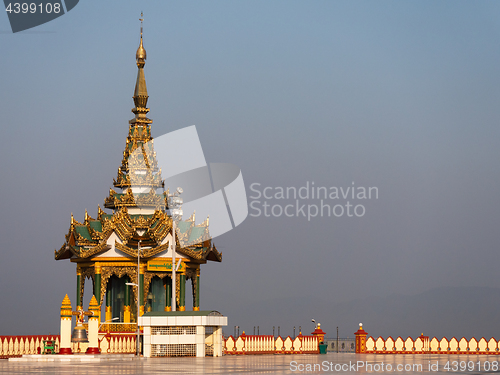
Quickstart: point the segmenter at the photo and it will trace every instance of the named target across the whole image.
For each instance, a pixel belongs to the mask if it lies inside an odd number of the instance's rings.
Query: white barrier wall
[[[304,336],[300,334],[294,340],[289,336],[284,339],[279,336],[275,339],[272,335],[246,335],[244,333],[236,339],[231,336],[224,340],[224,353],[233,355],[252,354],[314,354],[319,353],[319,344],[317,336]]]
[[[43,340],[55,340],[57,351],[59,347],[59,335],[35,335],[33,336],[0,336],[0,357],[20,356],[24,354],[40,354],[43,350]]]
[[[366,353],[389,354],[421,354],[425,353],[436,354],[500,354],[500,342],[493,338],[488,340],[483,337],[478,340],[474,337],[468,340],[464,337],[460,339],[453,337],[450,339],[445,338],[439,339],[435,337],[431,339],[427,336],[422,335],[414,339],[410,337],[404,339],[400,336],[395,339],[391,337],[384,339],[381,337],[376,338],[370,337],[366,339]]]
[[[26,355],[43,353],[43,340],[55,340],[55,352],[59,353],[60,339],[59,335],[32,335],[30,336],[0,336],[0,358],[12,357]],[[129,334],[125,335],[115,334],[109,334],[99,333],[99,348],[102,354],[127,354],[136,352],[136,336]],[[71,348],[74,354],[85,354],[89,343],[71,343]]]

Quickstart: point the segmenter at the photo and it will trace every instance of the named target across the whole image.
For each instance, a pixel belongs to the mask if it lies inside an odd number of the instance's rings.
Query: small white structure
[[[222,355],[223,342],[222,339],[222,326],[227,326],[227,317],[216,311],[173,311],[169,312],[148,312],[139,318],[139,325],[143,327],[144,345],[143,353],[145,357],[178,356],[189,356],[204,357],[207,355],[216,357]]]

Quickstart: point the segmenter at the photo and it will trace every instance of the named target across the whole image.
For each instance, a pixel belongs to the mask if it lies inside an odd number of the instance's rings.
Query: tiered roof
[[[137,258],[138,241],[141,240],[141,257],[146,258],[153,257],[168,249],[168,243],[162,244],[163,241],[172,230],[172,219],[164,212],[157,210],[151,215],[130,215],[126,207],[113,214],[107,214],[98,207],[98,216],[96,220],[86,213],[84,222],[80,223],[71,216],[71,224],[68,233],[65,237],[66,241],[55,254],[55,260],[73,258],[88,259],[98,255],[110,249],[111,245],[106,242],[114,232],[121,241],[115,240],[115,248],[131,257]],[[208,227],[208,220],[196,227],[193,215],[188,221],[179,223],[176,238],[177,251],[195,260],[202,261],[211,260],[221,262],[221,255],[211,242]],[[137,233],[137,229],[142,229],[146,232],[140,237]]]
[[[89,259],[110,250],[112,246],[108,240],[114,232],[120,241],[115,240],[114,247],[129,257],[138,257],[138,241],[141,240],[141,257],[153,257],[168,249],[168,243],[165,239],[172,230],[172,219],[166,212],[168,205],[168,192],[157,193],[156,189],[163,189],[164,183],[161,177],[161,171],[158,167],[151,134],[151,120],[145,116],[150,111],[147,107],[148,96],[144,72],[146,53],[143,43],[141,26],[141,40],[136,55],[138,74],[133,98],[135,106],[132,110],[135,116],[129,123],[129,130],[121,165],[118,169],[118,175],[112,184],[122,192],[110,189],[109,196],[105,199],[104,207],[113,210],[113,214],[107,214],[99,206],[97,219],[93,219],[86,211],[83,223],[78,222],[72,215],[69,231],[61,248],[55,251],[55,259]],[[176,234],[176,250],[198,262],[205,262],[206,260],[221,261],[221,255],[211,242],[207,220],[195,226],[194,213],[187,221],[178,223]],[[129,214],[129,208],[147,209],[152,214]],[[138,228],[146,231],[141,237],[137,233]]]
[[[105,200],[105,207],[112,209],[135,206],[160,208],[166,205],[164,196],[156,195],[156,189],[165,187],[161,175],[161,171],[158,167],[151,134],[151,128],[152,120],[146,117],[149,110],[147,106],[148,97],[144,71],[146,52],[143,46],[142,29],[140,44],[136,54],[138,73],[133,97],[135,106],[131,111],[136,115],[129,123],[129,130],[122,161],[118,171],[117,178],[113,180],[113,185],[125,191],[121,194],[111,189],[109,197]],[[146,194],[136,195],[132,194],[131,188],[151,189]]]

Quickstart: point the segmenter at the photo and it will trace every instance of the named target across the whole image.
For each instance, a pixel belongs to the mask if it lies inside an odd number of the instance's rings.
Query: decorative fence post
[[[358,331],[355,332],[356,342],[355,344],[356,348],[355,352],[358,353],[366,353],[366,340],[367,332],[363,330],[362,322],[361,324],[360,322]]]
[[[71,333],[72,313],[71,302],[67,294],[66,294],[62,302],[61,309],[61,315],[60,336],[61,338],[59,354],[73,354],[71,348]]]
[[[246,336],[245,331],[243,331],[241,336],[240,337],[243,343],[241,351],[244,352],[241,354],[246,354],[246,352],[248,349],[247,337]]]
[[[89,312],[94,314],[89,316],[88,321],[88,335],[89,345],[86,351],[86,354],[100,354],[99,344],[98,339],[99,317],[99,312],[100,308],[94,295],[89,304]]]
[[[422,342],[422,350],[420,350],[424,353],[426,353],[430,351],[429,336],[424,336],[423,332],[419,338]]]
[[[326,347],[324,344],[324,338],[326,333],[321,329],[321,327],[320,323],[318,323],[314,332],[310,333],[314,336],[317,337],[317,341],[318,343],[317,348],[317,352],[319,353],[321,352],[320,348],[322,348],[323,351],[324,349],[324,354],[326,354]]]
[[[324,337],[326,333],[321,329],[321,325],[322,324],[318,323],[315,329],[316,330],[311,333],[314,336],[318,337],[318,343],[321,344],[324,342]]]

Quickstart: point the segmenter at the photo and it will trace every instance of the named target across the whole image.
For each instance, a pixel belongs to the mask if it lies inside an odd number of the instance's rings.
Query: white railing
[[[225,339],[223,345],[224,353],[237,355],[248,354],[310,354],[319,353],[318,337],[314,336],[304,336],[300,334],[294,340],[289,336],[284,339],[279,336],[275,338],[271,335],[247,335],[243,334],[235,339],[232,335]]]
[[[25,355],[42,354],[44,350],[43,340],[53,340],[55,343],[55,354],[59,353],[60,339],[60,335],[32,335],[28,336],[0,336],[0,358],[13,357]],[[102,354],[131,354],[136,352],[136,335],[132,334],[105,333],[99,333],[99,348]],[[88,343],[72,343],[72,350],[74,354],[84,354],[88,347]]]
[[[454,337],[450,339],[445,338],[439,339],[435,337],[431,339],[427,336],[422,335],[414,339],[410,337],[404,339],[401,337],[394,338],[390,337],[386,339],[369,337],[366,341],[366,353],[408,354],[421,354],[425,353],[436,354],[491,354],[500,355],[500,342],[493,338],[488,340],[483,337],[478,340],[474,337],[468,340],[464,337],[460,339]]]
[[[43,340],[51,340],[55,341],[55,349],[58,353],[59,345],[59,335],[30,335],[28,336],[0,336],[0,357],[10,357],[21,356],[25,354],[41,354],[44,349]]]

